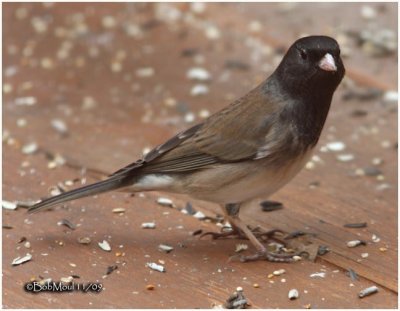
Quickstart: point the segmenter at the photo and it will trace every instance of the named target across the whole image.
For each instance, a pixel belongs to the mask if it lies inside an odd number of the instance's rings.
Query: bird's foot
[[[200,239],[204,237],[205,236],[211,236],[212,240],[214,240],[222,238],[244,239],[247,239],[247,237],[239,230],[235,228],[233,228],[231,229],[226,231],[218,232],[211,232],[213,231],[206,232],[200,235]]]
[[[270,262],[274,262],[289,263],[296,261],[293,256],[300,255],[299,253],[277,253],[269,251],[265,249],[263,249],[251,255],[242,255],[238,257],[239,261],[242,262],[248,262],[261,260],[265,260]],[[233,258],[235,257],[231,257],[231,259]]]
[[[285,247],[286,243],[283,239],[285,235],[285,232],[279,229],[266,230],[258,226],[254,228],[249,228],[256,238],[261,241],[266,242],[271,240],[279,243],[283,245]]]
[[[266,242],[271,240],[279,243],[284,246],[287,244],[283,240],[276,236],[277,234],[283,237],[285,233],[282,230],[278,229],[269,230],[265,230],[259,227],[251,228],[249,227],[252,233],[261,241]],[[227,231],[217,232],[206,232],[200,235],[200,238],[203,238],[205,236],[210,236],[213,240],[222,238],[245,239],[249,239],[240,229],[233,227]]]

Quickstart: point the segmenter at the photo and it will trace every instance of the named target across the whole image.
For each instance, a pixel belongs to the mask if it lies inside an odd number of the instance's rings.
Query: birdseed
[[[13,260],[12,263],[13,266],[19,265],[27,262],[31,260],[32,259],[32,255],[28,253],[26,255],[22,257],[18,257]]]
[[[111,251],[111,247],[109,243],[105,240],[102,241],[104,242],[98,242],[99,247],[105,251],[109,252]]]
[[[147,223],[142,223],[141,226],[143,229],[154,229],[156,228],[156,224],[153,222],[149,222]]]
[[[291,300],[297,299],[299,297],[299,293],[297,289],[291,289],[288,293],[288,298]]]
[[[166,271],[165,267],[156,263],[147,263],[146,266],[153,270],[160,272],[164,272]]]
[[[344,227],[349,228],[363,228],[367,227],[367,223],[365,222],[361,222],[363,223],[352,223],[344,224]]]
[[[358,298],[363,298],[370,295],[374,294],[378,292],[378,287],[374,286],[373,286],[366,288],[360,291],[358,295],[360,297]]]

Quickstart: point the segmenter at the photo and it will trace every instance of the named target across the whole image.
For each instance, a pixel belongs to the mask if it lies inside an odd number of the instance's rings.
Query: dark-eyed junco
[[[121,189],[134,192],[153,190],[187,194],[198,199],[214,202],[221,205],[225,215],[236,233],[247,237],[257,249],[257,253],[243,259],[252,260],[261,258],[273,261],[291,261],[287,255],[269,252],[250,229],[238,218],[240,207],[254,198],[269,196],[291,180],[302,168],[310,156],[318,141],[329,110],[333,94],[345,74],[338,44],[334,39],[324,36],[311,36],[297,40],[290,48],[274,73],[257,87],[222,110],[211,116],[202,123],[196,125],[178,134],[163,144],[158,146],[141,159],[115,172],[105,180],[70,191],[44,200],[31,207],[28,211],[33,212],[68,201],[113,190]]]

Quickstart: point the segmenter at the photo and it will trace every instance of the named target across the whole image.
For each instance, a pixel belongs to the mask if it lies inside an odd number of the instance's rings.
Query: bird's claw
[[[238,258],[242,262],[247,262],[261,260],[266,260],[270,262],[275,262],[288,263],[296,261],[293,257],[298,254],[285,254],[275,253],[265,250],[261,251],[259,251],[252,255],[243,255]]]

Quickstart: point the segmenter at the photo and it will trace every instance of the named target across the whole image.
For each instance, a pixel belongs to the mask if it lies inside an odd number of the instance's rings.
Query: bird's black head
[[[291,46],[278,67],[275,74],[281,86],[292,96],[301,97],[305,96],[309,98],[315,95],[322,95],[332,97],[333,93],[343,78],[345,71],[340,55],[340,49],[338,43],[332,38],[325,36],[310,36],[299,39]]]

